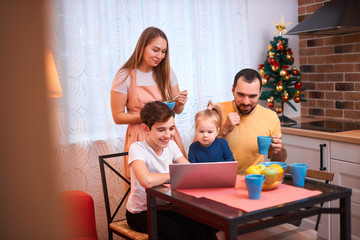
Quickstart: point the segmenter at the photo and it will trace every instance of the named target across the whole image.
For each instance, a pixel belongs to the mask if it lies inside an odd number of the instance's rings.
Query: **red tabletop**
[[[178,191],[198,198],[203,197],[228,205],[232,207],[240,209],[247,212],[253,211],[274,206],[280,205],[286,203],[303,199],[318,195],[319,195],[323,192],[315,190],[314,191],[289,185],[284,184],[280,184],[277,188],[270,190],[262,191],[260,199],[249,199],[244,176],[237,175],[236,186],[231,188],[212,188],[190,189],[175,189]]]

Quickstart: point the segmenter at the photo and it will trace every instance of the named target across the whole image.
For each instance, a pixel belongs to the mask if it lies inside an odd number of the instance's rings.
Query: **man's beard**
[[[249,104],[249,105],[240,104],[242,105],[238,106],[237,107],[237,108],[240,114],[244,115],[248,115],[249,114],[254,110],[256,106],[252,107],[253,106]],[[250,110],[245,110],[247,111],[241,110],[240,106],[241,107],[242,106],[250,106]]]

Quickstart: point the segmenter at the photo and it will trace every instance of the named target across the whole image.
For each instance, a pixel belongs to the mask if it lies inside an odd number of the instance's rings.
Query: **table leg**
[[[229,227],[229,230],[227,231],[225,231],[225,239],[228,240],[236,240],[237,238],[237,230],[236,226],[232,226],[234,227]]]
[[[152,194],[147,193],[147,212],[148,210],[147,216],[148,228],[148,232],[149,240],[156,239],[158,239],[157,226],[157,214],[156,201],[156,197],[151,195]]]
[[[349,240],[351,239],[351,206],[350,197],[345,197],[347,198],[341,198],[340,201],[340,239]]]

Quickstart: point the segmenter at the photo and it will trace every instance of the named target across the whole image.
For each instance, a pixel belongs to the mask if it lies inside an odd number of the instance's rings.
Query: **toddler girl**
[[[210,101],[207,109],[201,111],[196,114],[195,119],[196,139],[198,140],[190,145],[188,156],[188,160],[192,163],[209,162],[234,161],[234,158],[226,139],[220,138],[217,137],[220,130],[222,117],[221,114],[221,110],[215,106],[212,106]]]

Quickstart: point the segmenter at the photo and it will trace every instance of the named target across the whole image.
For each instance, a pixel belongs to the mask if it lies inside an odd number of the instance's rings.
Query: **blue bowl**
[[[288,163],[284,162],[281,162],[271,161],[269,162],[263,162],[258,164],[262,164],[268,167],[269,166],[273,164],[277,164],[281,166],[282,166],[282,167],[284,170],[285,172],[288,166]]]
[[[172,109],[174,108],[175,104],[175,102],[163,102]]]

